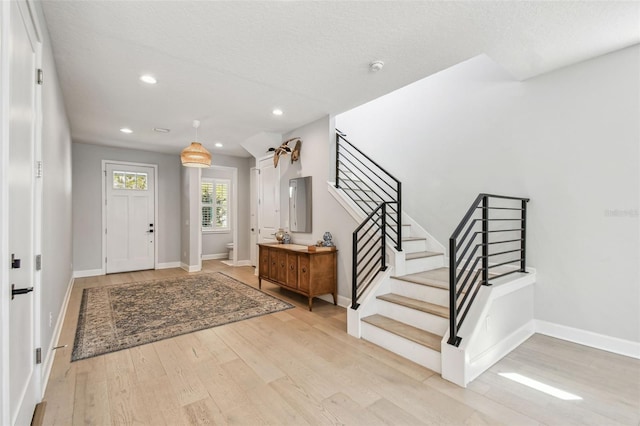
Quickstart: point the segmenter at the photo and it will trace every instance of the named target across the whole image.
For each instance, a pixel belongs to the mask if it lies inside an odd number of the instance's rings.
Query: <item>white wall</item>
[[[126,161],[159,165],[156,180],[158,187],[158,222],[156,226],[158,242],[158,263],[171,263],[180,261],[180,170],[181,166],[179,156],[129,149],[115,148],[79,143],[73,143],[73,262],[75,271],[87,271],[102,269],[102,226],[101,222],[102,202],[101,198],[102,172],[102,160]]]
[[[514,81],[488,57],[480,56],[399,90],[341,115],[336,118],[337,128],[347,133],[348,139],[369,154],[403,182],[404,209],[444,244],[476,195],[481,192],[530,197],[528,232],[528,264],[537,268],[535,315],[537,319],[635,342],[640,342],[639,206],[640,186],[639,168],[640,114],[640,46],[632,47],[522,82]]]
[[[43,359],[48,360],[50,356],[50,349],[57,342],[52,342],[55,327],[64,314],[62,310],[67,289],[71,283],[73,273],[72,260],[72,179],[71,172],[72,154],[70,130],[61,89],[59,85],[48,32],[41,14],[40,3],[36,3],[44,39],[42,54],[42,66],[47,79],[42,87],[42,159],[43,163],[42,238],[42,248],[41,315],[41,343]]]
[[[190,272],[195,272],[201,270],[201,259],[200,246],[201,242],[200,209],[200,182],[201,168],[181,167],[180,173],[181,177],[180,207],[181,209],[181,259],[182,268]]]
[[[292,242],[300,244],[314,244],[317,240],[321,240],[325,231],[331,232],[338,251],[338,291],[339,295],[350,298],[351,290],[351,235],[357,224],[329,193],[327,189],[327,183],[330,179],[330,154],[334,148],[335,136],[333,121],[328,116],[283,135],[283,141],[295,137],[302,138],[302,144],[299,161],[290,164],[290,156],[281,156],[278,166],[281,176],[281,226],[288,230],[288,188],[289,178],[312,176],[312,233],[292,233]]]

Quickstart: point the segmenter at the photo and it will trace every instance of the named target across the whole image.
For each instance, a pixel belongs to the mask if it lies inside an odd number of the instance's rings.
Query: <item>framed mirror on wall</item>
[[[294,178],[289,180],[289,227],[291,232],[308,233],[312,233],[312,179],[310,175],[309,177]]]

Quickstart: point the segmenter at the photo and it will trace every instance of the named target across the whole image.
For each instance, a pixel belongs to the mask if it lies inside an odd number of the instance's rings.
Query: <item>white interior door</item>
[[[276,242],[274,234],[280,228],[280,181],[279,170],[274,166],[272,156],[259,160],[259,190],[258,209],[259,233],[258,238],[259,242]]]
[[[9,223],[8,240],[12,261],[9,267],[9,282],[4,290],[12,296],[9,302],[9,405],[11,424],[29,424],[35,407],[40,397],[40,381],[35,358],[37,317],[36,304],[34,261],[35,219],[34,203],[35,195],[35,164],[36,84],[35,78],[37,47],[34,28],[26,3],[11,1],[10,12],[9,119],[8,219]]]
[[[106,273],[153,269],[155,265],[155,167],[149,166],[105,162],[105,178],[106,240]]]

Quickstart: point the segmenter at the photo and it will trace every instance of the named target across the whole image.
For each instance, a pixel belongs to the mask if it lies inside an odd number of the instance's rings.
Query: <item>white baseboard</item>
[[[52,336],[50,345],[47,351],[47,354],[42,367],[42,393],[41,397],[44,397],[45,390],[46,390],[52,367],[55,356],[55,352],[53,348],[58,345],[58,343],[64,322],[74,282],[74,277],[71,277],[65,295],[56,323]]]
[[[523,343],[535,333],[535,320],[531,320],[519,328],[493,346],[482,353],[469,360],[466,367],[467,371],[465,375],[466,382],[464,387],[488,369],[494,364],[499,361]]]
[[[640,342],[636,342],[600,334],[585,330],[570,327],[541,320],[535,320],[536,325],[535,330],[538,333],[595,348],[637,359],[640,359]]]
[[[174,262],[170,262],[160,263],[157,264],[155,269],[162,269],[179,268],[181,267],[181,263],[178,261]]]
[[[197,272],[201,271],[201,266],[199,265],[188,265],[184,263],[181,263],[180,266],[182,269],[188,272]]]
[[[337,295],[337,304],[342,307],[347,308],[351,305],[351,299],[340,295]],[[319,296],[315,296],[320,299],[321,299],[330,303],[333,303],[333,296],[330,294]]]
[[[75,271],[73,273],[73,278],[79,278],[95,276],[105,275],[105,273],[104,269],[95,269],[91,270],[87,270]]]
[[[202,260],[213,260],[224,259],[228,259],[228,252],[224,252],[226,253],[220,253],[204,255],[201,256]]]

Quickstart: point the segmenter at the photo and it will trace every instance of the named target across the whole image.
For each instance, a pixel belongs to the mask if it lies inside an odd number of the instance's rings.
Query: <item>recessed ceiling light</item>
[[[119,130],[123,133],[130,134],[134,132],[129,128],[124,127],[126,128],[122,128]]]
[[[164,128],[159,128],[157,127],[153,129],[155,131],[161,133],[169,133],[170,131],[170,129]]]
[[[157,82],[156,78],[155,78],[152,76],[147,74],[140,76],[140,80],[148,84],[156,84]]]
[[[222,148],[223,146],[223,144],[219,142],[217,142],[216,144],[215,142],[215,147]]]
[[[280,109],[275,109],[272,111],[273,115],[279,116],[283,115],[283,111]]]

